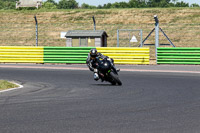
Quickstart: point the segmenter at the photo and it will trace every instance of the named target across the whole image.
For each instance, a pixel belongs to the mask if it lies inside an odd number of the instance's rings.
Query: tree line
[[[79,6],[78,2],[75,1],[77,0],[60,0],[58,3],[53,0],[48,0],[44,2],[42,8],[49,9],[78,9],[76,8],[85,9],[101,9],[120,8],[142,8],[161,7],[162,8],[167,7],[200,7],[200,5],[196,4],[196,3],[189,5],[190,4],[182,1],[179,2],[178,0],[129,0],[129,2],[121,2],[109,3],[102,5],[95,6],[84,3],[83,4]],[[15,9],[16,0],[0,0],[0,9]]]

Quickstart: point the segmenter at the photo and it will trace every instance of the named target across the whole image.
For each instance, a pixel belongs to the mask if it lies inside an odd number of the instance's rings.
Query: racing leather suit
[[[95,65],[97,62],[96,58],[92,58],[90,55],[90,53],[89,53],[87,58],[86,63],[88,67],[90,70],[91,71],[95,72],[94,73],[94,80],[98,80],[99,79],[98,72],[98,71],[95,66],[97,65]],[[114,65],[113,61],[114,63],[113,59],[112,59],[107,56],[102,55],[104,54],[99,53],[98,52],[96,57],[104,59],[104,58],[108,58],[106,59],[109,60],[113,65],[114,67]]]

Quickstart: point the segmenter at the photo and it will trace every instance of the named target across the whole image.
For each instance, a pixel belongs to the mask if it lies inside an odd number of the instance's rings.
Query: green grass
[[[18,87],[18,86],[14,84],[4,80],[0,80],[0,90],[5,90],[6,89]]]

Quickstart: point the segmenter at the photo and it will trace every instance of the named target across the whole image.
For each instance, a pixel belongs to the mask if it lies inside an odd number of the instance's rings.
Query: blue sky
[[[79,4],[80,6],[82,3],[86,3],[90,5],[96,5],[94,6],[102,5],[108,3],[120,2],[123,1],[127,2],[130,0],[76,0]],[[178,2],[183,1],[190,4],[195,3],[196,3],[200,5],[200,0],[178,0]],[[60,0],[55,0],[57,2]]]

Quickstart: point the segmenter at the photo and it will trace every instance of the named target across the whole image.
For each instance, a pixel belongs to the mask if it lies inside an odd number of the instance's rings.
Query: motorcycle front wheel
[[[120,85],[121,87],[122,83],[118,77],[118,75],[112,72],[110,72],[110,75],[114,81],[115,82],[119,85]],[[114,85],[113,82],[112,84]]]

